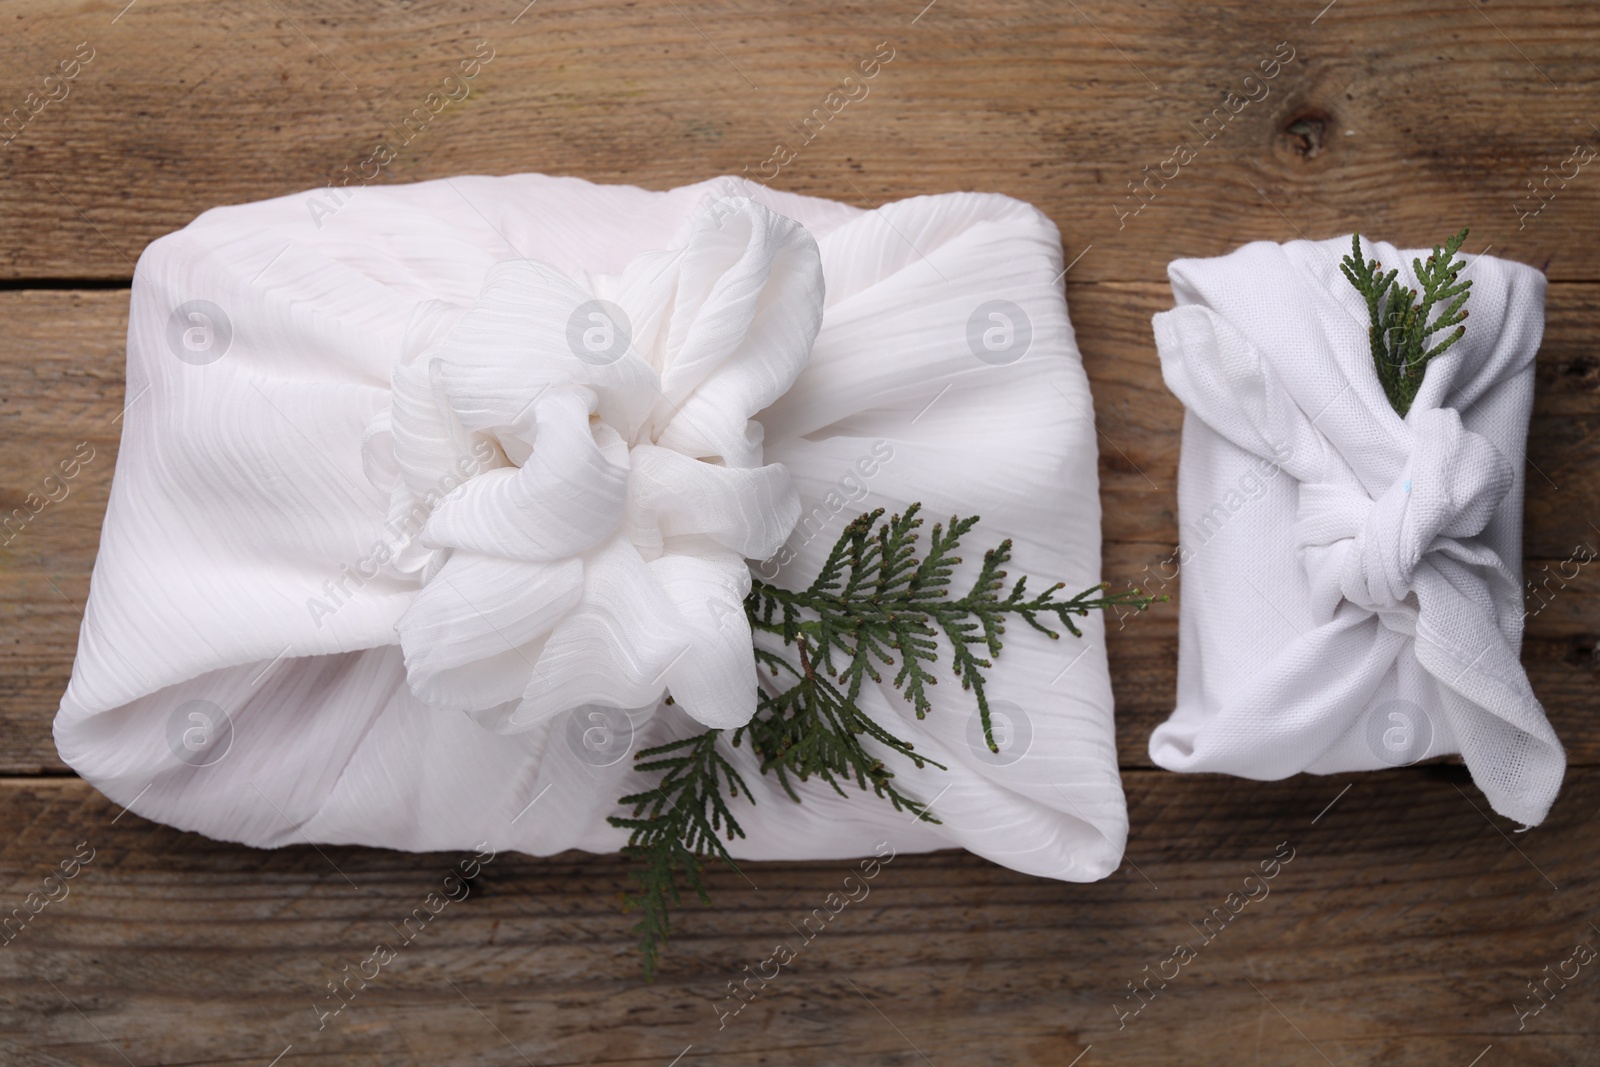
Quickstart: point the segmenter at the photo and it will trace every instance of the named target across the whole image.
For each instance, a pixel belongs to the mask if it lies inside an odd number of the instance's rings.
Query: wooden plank
[[[44,487],[44,477],[87,444],[93,451],[58,503],[49,503],[0,549],[0,615],[13,639],[0,647],[0,774],[61,770],[48,727],[67,681],[114,463],[120,411],[127,292],[0,291],[0,319],[9,323],[0,351],[0,509],[8,513]],[[1600,441],[1600,379],[1590,337],[1600,318],[1600,284],[1554,284],[1550,290],[1546,339],[1539,356],[1537,401],[1530,444],[1525,572],[1541,589],[1532,599],[1524,658],[1535,686],[1575,762],[1600,763],[1600,730],[1593,721],[1600,611],[1592,568],[1577,568],[1569,561],[1578,545],[1600,550],[1600,484],[1592,476]],[[1162,284],[1074,284],[1068,291],[1071,311],[1093,387],[1102,439],[1100,472],[1105,513],[1105,576],[1119,586],[1170,573],[1176,538],[1175,484],[1182,408],[1163,386],[1149,330],[1149,316],[1171,303]],[[1125,620],[1108,638],[1118,708],[1119,755],[1124,766],[1150,766],[1145,745],[1151,729],[1170,712],[1175,690],[1177,601]]]
[[[398,154],[377,182],[537,170],[663,188],[724,173],[770,175],[774,186],[865,203],[978,186],[1035,202],[1062,226],[1069,256],[1088,249],[1073,278],[1156,280],[1171,257],[1222,253],[1247,239],[1328,236],[1357,228],[1416,245],[1470,223],[1474,243],[1571,279],[1600,279],[1600,184],[1572,151],[1600,141],[1583,108],[1599,84],[1600,9],[1585,0],[1530,0],[1496,8],[1428,0],[1348,0],[1268,6],[1245,1],[1067,5],[1027,0],[861,5],[825,0],[651,4],[541,0],[536,6],[475,0],[374,9],[351,0],[223,6],[202,0],[136,4],[105,0],[64,8],[43,0],[12,0],[0,49],[0,108],[23,108],[0,155],[0,278],[129,278],[142,246],[209,207],[319,188],[370,157],[379,138],[395,138]],[[882,41],[891,58],[807,143],[800,125]],[[389,131],[436,91],[467,92],[406,143]],[[1136,217],[1130,184],[1173,173]],[[463,90],[443,82],[475,54],[492,56]],[[769,163],[779,142],[799,151],[789,165]],[[1186,165],[1171,162],[1184,142],[1196,153]],[[45,83],[66,62],[75,77]]]
[[[959,852],[894,856],[839,914],[796,931],[856,867],[852,863],[758,864],[710,873],[713,908],[683,907],[661,978],[645,986],[617,895],[626,887],[626,860],[570,853],[544,860],[503,853],[484,865],[468,891],[443,879],[464,856],[334,848],[243,849],[142,822],[72,779],[0,782],[0,819],[15,831],[0,853],[4,909],[19,907],[73,854],[93,857],[0,953],[0,1060],[25,1064],[239,1063],[436,1064],[1067,1064],[1092,1044],[1089,1063],[1466,1065],[1492,1045],[1491,1063],[1588,1064],[1600,1027],[1595,968],[1568,963],[1578,942],[1595,943],[1600,769],[1576,774],[1544,827],[1513,839],[1458,768],[1413,768],[1348,779],[1304,777],[1275,785],[1137,771],[1126,775],[1133,829],[1125,867],[1103,883],[1077,886],[1025,877]],[[760,968],[781,941],[796,954],[735,1016],[727,985]],[[366,984],[352,980],[335,1016],[329,989],[382,945],[396,953]],[[399,924],[447,887],[456,899],[405,942]],[[1567,972],[1537,1015],[1528,985],[1549,968]],[[1181,942],[1194,958],[1168,963]],[[1127,983],[1151,982],[1135,1001]]]

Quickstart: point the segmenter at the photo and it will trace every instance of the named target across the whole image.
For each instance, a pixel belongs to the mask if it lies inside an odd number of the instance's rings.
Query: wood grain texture
[[[1343,779],[1304,777],[1275,785],[1143,771],[1127,774],[1133,832],[1124,868],[1101,884],[1069,885],[1024,877],[959,852],[895,856],[844,906],[825,903],[856,864],[758,864],[710,875],[715,908],[684,907],[662,976],[651,986],[638,981],[629,919],[616,907],[627,867],[614,856],[496,857],[404,945],[399,926],[465,855],[294,847],[271,853],[220,844],[125,816],[78,780],[10,782],[0,788],[0,818],[14,831],[0,858],[7,909],[20,905],[51,868],[75,854],[94,857],[0,954],[0,1062],[25,1064],[204,1063],[286,1064],[671,1064],[815,1064],[1062,1065],[1093,1045],[1085,1064],[1169,1065],[1467,1064],[1492,1044],[1491,1063],[1585,1064],[1600,1026],[1600,975],[1591,963],[1520,1029],[1515,1005],[1533,1006],[1527,984],[1595,938],[1600,770],[1575,772],[1548,823],[1524,836],[1484,814],[1463,769],[1441,766]],[[729,983],[760,967],[782,940],[796,958],[720,1029]],[[396,955],[366,986],[352,980],[335,1016],[327,984],[358,968],[383,943]],[[1127,982],[1147,980],[1146,968],[1172,976],[1135,1016]],[[1225,922],[1229,893],[1257,895]],[[1161,967],[1182,942],[1196,958]],[[1262,884],[1261,863],[1293,856]],[[838,914],[801,925],[819,907]]]
[[[0,0],[0,516],[12,514],[76,448],[95,450],[65,494],[0,538],[0,776],[0,900],[0,1066],[125,1064],[835,1064],[1566,1065],[1593,1064],[1600,1021],[1600,976],[1587,964],[1535,1014],[1529,985],[1600,937],[1595,855],[1600,845],[1600,601],[1593,568],[1560,578],[1577,546],[1600,547],[1600,166],[1562,167],[1579,143],[1600,148],[1600,8],[1585,0],[1054,3],[1026,0],[914,0],[909,5],[717,0],[420,0],[372,5],[350,0]],[[315,1004],[405,921],[463,857],[351,849],[247,850],[144,823],[62,772],[49,724],[67,679],[117,452],[128,282],[143,246],[210,206],[300,192],[341,180],[466,57],[492,50],[465,99],[447,106],[374,180],[543,171],[662,189],[724,172],[761,176],[766,159],[880,41],[895,57],[770,184],[862,204],[973,187],[1037,203],[1062,229],[1069,307],[1095,395],[1109,581],[1145,581],[1175,549],[1179,405],[1162,386],[1148,321],[1170,302],[1164,266],[1178,256],[1223,254],[1244,241],[1365,232],[1416,245],[1470,224],[1470,247],[1542,266],[1552,280],[1528,451],[1525,574],[1538,585],[1522,657],[1575,766],[1548,822],[1525,835],[1493,816],[1459,765],[1266,784],[1150,771],[1144,743],[1174,699],[1177,602],[1161,605],[1108,634],[1132,832],[1124,869],[1095,886],[1033,880],[960,853],[897,857],[747,1008],[718,1028],[728,989],[842,886],[849,864],[764,864],[710,874],[716,908],[683,908],[662,979],[644,986],[617,897],[627,868],[618,857],[500,855],[321,1030]],[[1212,943],[1195,927],[1284,842],[1296,856]],[[1194,130],[1283,43],[1294,55],[1210,142]],[[15,914],[82,842],[95,858],[15,934]],[[1120,1029],[1133,981],[1159,970],[1181,940],[1196,954]],[[1201,149],[1142,209],[1130,190],[1182,143]],[[88,54],[61,97],[29,116],[27,100],[62,63]]]
[[[361,160],[483,40],[494,53],[463,102],[449,105],[375,180],[398,183],[459,174],[543,171],[664,188],[720,173],[772,174],[763,164],[856,63],[887,41],[894,60],[771,181],[785,189],[868,203],[977,186],[1035,202],[1061,224],[1069,257],[1091,244],[1074,277],[1153,281],[1172,257],[1223,253],[1246,239],[1334,235],[1358,227],[1416,246],[1469,223],[1472,246],[1547,267],[1554,279],[1600,279],[1600,175],[1572,164],[1544,190],[1540,215],[1520,219],[1515,207],[1583,141],[1600,146],[1594,127],[1600,9],[1585,0],[1534,0],[1494,6],[1451,0],[1344,0],[1313,22],[1325,2],[1073,4],[1000,0],[924,5],[707,0],[661,3],[541,0],[518,19],[517,0],[476,0],[370,5],[353,0],[196,0],[76,4],[8,2],[0,54],[0,104],[15,108],[85,41],[94,54],[59,99],[34,115],[0,154],[0,277],[127,279],[143,245],[212,206],[319,188]],[[1121,221],[1115,206],[1186,139],[1198,154],[1138,217]],[[1206,144],[1195,131],[1230,91],[1257,95]],[[1294,57],[1260,88],[1244,82],[1284,41]]]

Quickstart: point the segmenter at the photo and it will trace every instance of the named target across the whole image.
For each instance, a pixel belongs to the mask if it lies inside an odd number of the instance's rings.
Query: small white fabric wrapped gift
[[[655,784],[631,766],[638,749],[751,717],[757,680],[742,602],[755,571],[790,588],[808,584],[848,520],[863,511],[922,502],[930,524],[956,513],[982,516],[955,584],[960,595],[986,547],[1013,538],[1016,571],[1082,590],[1099,580],[1099,510],[1092,406],[1059,284],[1063,258],[1055,226],[1031,206],[997,195],[959,193],[893,203],[871,211],[723,179],[663,192],[522,174],[306,194],[210,211],[145,251],[133,281],[124,436],[72,680],[55,724],[62,757],[110,798],[153,820],[248,844],[357,843],[415,850],[492,846],[539,854],[620,847],[617,798]],[[735,857],[801,859],[962,846],[1023,872],[1090,881],[1117,868],[1126,834],[1100,617],[1059,642],[1014,626],[987,691],[1010,711],[1005,751],[992,754],[945,652],[932,713],[923,721],[887,682],[863,691],[863,709],[948,772],[884,754],[901,790],[932,803],[940,825],[919,823],[867,792],[841,797],[813,778],[798,806],[754,766],[748,744],[729,751],[759,803],[733,800],[748,837],[728,844]]]
[[[1543,317],[1544,276],[1531,267],[1486,256],[1471,257],[1461,276],[1472,280],[1465,337],[1428,364],[1422,388],[1404,419],[1390,406],[1372,365],[1366,304],[1338,267],[1352,243],[1348,237],[1321,242],[1253,243],[1220,258],[1177,260],[1168,268],[1177,306],[1153,318],[1165,382],[1185,405],[1179,484],[1181,596],[1178,706],[1149,742],[1153,761],[1172,770],[1223,772],[1257,779],[1384,768],[1458,751],[1496,811],[1530,826],[1543,820],[1564,776],[1564,754],[1519,661],[1523,611],[1520,575],[1524,452]],[[1412,262],[1430,253],[1363,241],[1363,251],[1416,288]]]

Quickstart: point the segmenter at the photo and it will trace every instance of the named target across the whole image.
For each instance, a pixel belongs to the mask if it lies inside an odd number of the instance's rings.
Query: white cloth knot
[[[1400,477],[1374,501],[1353,484],[1314,482],[1301,485],[1296,524],[1313,599],[1313,613],[1318,623],[1327,622],[1342,599],[1380,617],[1390,628],[1414,634],[1417,605],[1412,594],[1415,572],[1425,556],[1480,534],[1513,484],[1513,472],[1507,458],[1486,438],[1465,428],[1454,408],[1415,411],[1406,423],[1412,435],[1412,449]]]
[[[803,227],[744,198],[723,198],[696,217],[680,247],[638,255],[619,276],[574,278],[546,263],[516,260],[493,268],[476,303],[467,308],[436,302],[418,309],[394,372],[392,405],[368,427],[368,476],[392,493],[390,523],[402,535],[393,570],[419,575],[424,586],[397,625],[411,690],[434,706],[471,712],[496,729],[522,728],[583,704],[647,707],[670,689],[685,711],[707,725],[725,728],[745,723],[754,711],[756,678],[742,602],[751,584],[745,557],[764,558],[782,546],[800,514],[799,497],[783,464],[762,464],[762,427],[753,417],[787,390],[808,360],[822,315],[823,279],[817,245]]]

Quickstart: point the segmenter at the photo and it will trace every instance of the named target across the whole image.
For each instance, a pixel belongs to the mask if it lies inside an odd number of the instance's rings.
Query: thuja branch
[[[776,636],[795,652],[794,660],[758,645],[753,651],[761,680],[754,717],[728,739],[736,747],[748,740],[763,774],[773,774],[793,801],[801,800],[794,783],[817,776],[843,797],[848,782],[927,822],[938,822],[923,802],[900,791],[893,773],[867,745],[869,741],[921,768],[933,762],[863,712],[857,703],[866,680],[880,684],[891,669],[890,684],[910,702],[920,720],[932,709],[926,688],[933,686],[941,642],[949,647],[952,673],[975,695],[988,747],[997,753],[984,675],[1001,653],[1007,621],[1017,619],[1056,640],[1060,628],[1081,637],[1074,619],[1117,605],[1143,610],[1158,599],[1136,590],[1107,595],[1104,584],[1062,598],[1063,582],[1031,595],[1023,576],[1007,589],[1010,540],[986,551],[970,590],[957,599],[949,594],[960,541],[979,521],[975,515],[932,527],[926,553],[919,556],[920,505],[914,504],[882,523],[882,508],[861,516],[846,526],[810,587],[796,592],[756,579],[744,604],[752,633]],[[700,860],[712,854],[733,865],[718,835],[744,836],[721,794],[750,793],[717,747],[721,732],[714,730],[637,754],[639,771],[665,771],[656,789],[621,798],[633,816],[609,821],[631,831],[625,851],[644,863],[632,876],[640,891],[624,901],[643,912],[638,925],[646,976],[653,977],[668,931],[668,909],[680,902],[680,879],[706,901]]]
[[[879,667],[899,667],[891,680],[923,718],[931,708],[926,689],[938,681],[930,669],[937,659],[940,635],[952,651],[952,673],[975,694],[989,747],[996,752],[983,673],[1001,652],[1007,618],[1016,618],[1055,640],[1061,635],[1049,621],[1080,637],[1074,618],[1113,606],[1131,606],[1141,611],[1156,600],[1135,589],[1110,595],[1099,584],[1065,599],[1058,595],[1066,586],[1059,582],[1030,597],[1024,575],[1003,596],[1013,544],[1008,539],[986,552],[970,591],[958,599],[950,599],[950,581],[962,558],[955,553],[963,536],[979,521],[976,515],[933,526],[926,556],[915,556],[920,505],[914,505],[875,528],[883,509],[863,515],[848,526],[812,585],[798,592],[756,580],[746,604],[753,630],[780,635],[787,645],[811,638],[821,667],[847,687],[847,700],[853,703],[864,680],[883,681]]]
[[[1466,228],[1445,241],[1443,248],[1436,245],[1425,263],[1414,258],[1413,267],[1422,294],[1398,283],[1398,268],[1383,272],[1378,260],[1366,261],[1361,251],[1359,235],[1352,236],[1352,253],[1341,260],[1341,270],[1365,300],[1370,315],[1369,342],[1377,374],[1391,405],[1402,417],[1406,415],[1422,383],[1427,363],[1459,341],[1465,334],[1466,305],[1472,281],[1457,281],[1466,264],[1454,258],[1469,232]],[[1433,336],[1449,331],[1429,348]]]
[[[759,648],[755,652],[761,683],[758,691],[756,716],[747,724],[734,731],[732,742],[737,747],[748,737],[763,773],[773,773],[792,800],[801,801],[792,780],[808,781],[814,774],[842,796],[848,796],[842,785],[851,781],[861,790],[870,789],[898,810],[909,811],[923,821],[938,822],[922,803],[896,789],[893,772],[861,742],[867,736],[921,768],[929,763],[944,770],[944,765],[915,753],[913,744],[895,736],[859,710],[852,697],[816,668],[805,637],[795,642],[800,662],[798,669],[783,657]]]
[[[706,903],[710,903],[702,878],[701,857],[715,855],[731,866],[733,862],[719,838],[724,832],[729,840],[745,835],[722,796],[724,789],[729,797],[751,794],[737,771],[717,749],[718,730],[712,730],[636,753],[636,769],[642,772],[665,772],[655,789],[622,797],[618,803],[633,807],[632,817],[608,817],[611,824],[632,831],[623,852],[643,862],[629,876],[640,886],[637,895],[624,895],[624,910],[637,906],[643,914],[633,930],[640,935],[645,976],[652,979],[669,932],[668,906],[680,904],[679,877]]]

